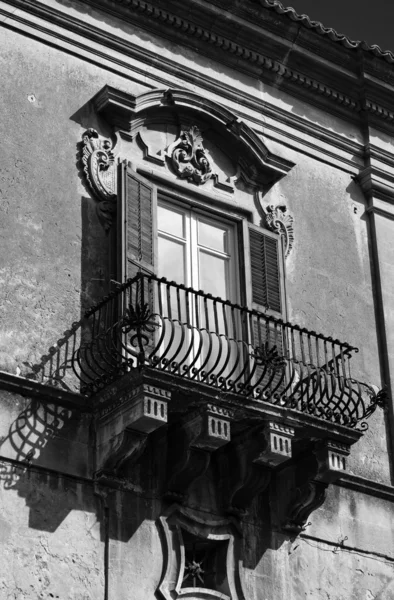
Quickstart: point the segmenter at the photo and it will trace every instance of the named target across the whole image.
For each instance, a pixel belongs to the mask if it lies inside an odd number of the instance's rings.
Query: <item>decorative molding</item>
[[[115,158],[112,151],[113,147],[112,142],[108,139],[101,137],[95,129],[89,128],[82,136],[82,150],[81,157],[86,180],[88,185],[99,201],[97,208],[98,217],[104,228],[107,232],[111,228],[116,208],[116,177]]]
[[[136,96],[106,85],[92,100],[95,109],[101,115],[114,127],[136,135],[144,122],[149,119],[150,114],[159,111],[163,113],[164,108],[175,116],[186,110],[211,123],[213,127],[220,131],[224,140],[233,150],[239,164],[240,170],[239,176],[252,186],[267,189],[287,174],[293,168],[294,163],[270,151],[260,137],[245,123],[225,107],[192,91],[181,89],[153,90]],[[167,149],[167,154],[173,162],[174,169],[180,176],[189,178],[198,183],[202,183],[214,175],[202,145],[201,135],[193,128],[193,136],[190,135],[190,130],[183,130],[179,138]],[[215,174],[215,185],[232,191],[232,184],[220,182]]]
[[[176,141],[168,147],[167,154],[176,173],[180,178],[188,180],[198,184],[205,184],[213,175],[212,168],[203,145],[203,139],[200,130],[195,124],[189,127],[182,126],[180,135]]]
[[[164,560],[163,576],[157,590],[158,596],[164,600],[175,600],[179,598],[188,598],[195,600],[245,600],[246,596],[243,591],[242,573],[241,538],[240,531],[231,519],[214,520],[205,515],[172,504],[167,513],[158,520],[163,533],[162,537]],[[208,588],[204,586],[204,565],[199,562],[199,557],[192,557],[188,546],[195,539],[203,547],[207,549],[211,559],[215,560],[215,549],[219,550],[215,567],[212,571],[213,576]],[[189,582],[193,583],[190,576],[191,567],[196,575],[201,574],[200,578],[196,577],[196,586],[188,587]],[[217,577],[215,571],[219,571]]]
[[[212,46],[212,51],[206,53],[210,55],[214,52],[216,59],[218,48],[226,54],[224,62],[233,64],[240,70],[240,60],[249,65],[252,72],[261,77],[261,69],[271,72],[274,78],[280,76],[285,90],[296,95],[308,96],[310,101],[320,106],[323,104],[328,107],[334,103],[357,114],[364,111],[372,115],[377,127],[384,131],[388,123],[392,123],[393,113],[372,100],[366,98],[360,102],[343,92],[338,91],[325,84],[305,75],[255,51],[218,34],[198,24],[194,24],[176,14],[165,9],[155,7],[144,0],[134,0],[125,6],[123,0],[116,0],[116,4],[105,0],[100,0],[101,9],[123,18],[141,18],[141,26],[160,33],[164,27],[172,29],[174,36],[182,36],[185,44],[191,44],[191,39],[200,40]],[[92,50],[92,44],[81,45],[80,39],[78,43],[67,35],[62,35],[53,24],[77,35],[135,57],[150,65],[164,63],[170,64],[162,56],[157,61],[155,56],[141,48],[132,49],[133,45],[83,21],[72,17],[34,0],[7,0],[12,5],[21,8],[24,13],[31,13],[50,22],[51,28],[45,29],[41,23],[36,36],[42,42],[42,31],[53,38],[58,38],[60,42],[59,47],[64,48],[64,42],[70,43],[79,48],[115,62],[114,57],[108,56],[98,49]],[[1,10],[6,18],[1,25],[8,26],[11,21],[14,26],[20,28],[27,27],[31,24],[24,14]],[[387,72],[383,69],[376,75],[381,77],[377,81],[380,86],[384,86]],[[250,27],[246,23],[244,39],[247,39],[249,31],[254,36]],[[97,0],[84,0],[97,8]],[[354,86],[354,80],[347,81],[349,89]],[[354,63],[359,71],[358,62],[355,55]],[[299,86],[303,88],[301,94],[296,92]],[[371,51],[376,55],[376,46]],[[145,74],[145,70],[140,70],[141,74]],[[370,59],[375,60],[371,53]],[[122,64],[116,59],[117,65]],[[133,10],[133,15],[127,16]]]
[[[265,215],[265,222],[268,228],[279,235],[283,236],[285,243],[285,257],[288,257],[294,245],[294,230],[293,226],[294,220],[293,216],[287,212],[287,207],[285,204],[275,205],[272,204],[265,207],[262,204]]]
[[[154,164],[161,166],[165,166],[165,154],[161,152],[157,154],[152,154],[150,147],[145,141],[140,131],[138,131],[136,138],[137,142],[141,147],[143,154],[144,159]],[[128,134],[124,134],[124,132],[120,132],[120,135],[126,139],[130,139],[130,136]]]
[[[101,137],[95,129],[89,128],[82,136],[83,143],[82,148],[82,160],[86,179],[90,187],[98,197],[99,199],[108,201],[113,199],[116,194],[115,170],[114,166],[115,158],[112,149],[112,143],[109,139]]]

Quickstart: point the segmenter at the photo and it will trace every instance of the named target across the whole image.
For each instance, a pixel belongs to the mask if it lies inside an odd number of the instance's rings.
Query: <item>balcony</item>
[[[113,381],[134,369],[146,367],[171,377],[173,385],[187,385],[197,387],[208,387],[240,404],[247,402],[267,403],[316,417],[322,420],[353,428],[369,416],[376,406],[373,389],[351,377],[351,357],[359,350],[346,343],[277,319],[269,315],[249,309],[155,276],[139,275],[123,285],[88,311],[79,325],[81,332],[81,341],[72,358],[72,369],[81,383],[81,391],[86,395],[93,395]]]
[[[358,350],[346,343],[277,319],[267,313],[258,312],[151,275],[139,274],[87,311],[83,319],[72,327],[44,361],[39,370],[50,369],[46,383],[79,388],[93,412],[93,477],[98,484],[118,487],[126,484],[134,463],[140,461],[150,438],[152,450],[165,452],[167,468],[162,499],[184,502],[194,481],[203,476],[214,460],[217,501],[224,511],[235,515],[244,514],[256,494],[269,493],[272,526],[295,534],[303,529],[311,512],[323,503],[327,486],[345,472],[350,448],[368,427],[365,421],[379,406],[384,406],[385,394],[351,377],[351,357]]]

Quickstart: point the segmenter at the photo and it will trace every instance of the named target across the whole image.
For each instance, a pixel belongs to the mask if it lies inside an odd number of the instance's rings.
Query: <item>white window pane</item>
[[[200,287],[204,292],[212,294],[214,296],[218,296],[225,300],[228,299],[227,270],[227,260],[223,258],[199,250],[199,269]]]
[[[180,238],[184,238],[185,236],[184,215],[178,211],[159,205],[158,208],[158,227],[159,231],[162,231]]]
[[[175,281],[180,284],[185,282],[185,270],[184,245],[174,240],[170,240],[159,236],[158,245],[158,273],[160,277],[165,277],[171,281]]]
[[[227,228],[219,226],[215,224],[209,223],[199,219],[198,222],[198,244],[221,252],[228,252],[228,232]]]

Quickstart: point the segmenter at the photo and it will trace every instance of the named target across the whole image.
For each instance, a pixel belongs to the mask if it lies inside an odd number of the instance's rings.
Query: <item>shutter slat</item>
[[[271,310],[282,313],[281,285],[281,278],[279,258],[279,237],[274,238],[267,234],[264,230],[250,227],[249,229],[252,290],[252,299],[253,303],[263,306],[268,305]]]
[[[118,281],[123,281],[134,276],[140,271],[155,273],[155,233],[154,228],[156,208],[156,186],[138,174],[127,164],[123,164],[119,166],[122,171],[122,196],[120,200],[119,223],[119,229],[121,236],[120,253],[126,254],[119,257],[118,265],[123,265],[118,268]]]

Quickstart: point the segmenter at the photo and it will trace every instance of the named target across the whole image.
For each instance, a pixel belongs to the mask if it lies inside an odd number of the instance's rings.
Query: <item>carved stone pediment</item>
[[[133,141],[143,128],[153,123],[164,128],[165,124],[172,123],[182,124],[188,122],[188,126],[182,125],[176,139],[167,146],[167,153],[178,176],[184,179],[190,179],[200,185],[216,177],[216,170],[207,154],[206,147],[201,137],[201,123],[216,133],[222,145],[235,165],[235,173],[243,178],[250,186],[266,189],[287,174],[295,164],[271,152],[257,134],[244,122],[226,108],[192,91],[181,89],[154,90],[135,96],[106,85],[92,100],[97,112],[119,131],[121,137]],[[163,166],[162,153],[150,150],[147,142],[144,138],[142,142],[145,159],[159,166]],[[229,188],[228,182],[222,180],[215,183],[220,187]]]

